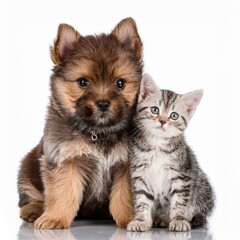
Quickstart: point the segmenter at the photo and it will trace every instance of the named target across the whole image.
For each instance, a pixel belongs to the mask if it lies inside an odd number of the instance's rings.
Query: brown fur
[[[43,207],[44,197],[42,193],[43,189],[43,184],[40,177],[40,164],[38,160],[42,156],[43,151],[42,140],[39,145],[32,150],[25,158],[25,159],[22,163],[19,173],[18,180],[18,189],[20,197],[19,204],[20,208],[20,216],[24,221],[34,222],[43,212]]]
[[[116,222],[119,227],[126,228],[128,223],[133,220],[134,216],[134,209],[132,203],[133,201],[131,191],[129,166],[127,165],[124,167],[122,167],[117,170],[114,177],[111,194],[110,195],[110,211],[114,219],[116,219]]]
[[[96,36],[82,36],[69,25],[61,24],[59,28],[57,38],[51,50],[51,57],[55,65],[51,79],[51,98],[43,138],[38,146],[23,159],[18,178],[20,217],[29,222],[35,221],[35,228],[68,228],[76,215],[86,218],[110,218],[110,213],[120,227],[125,227],[132,218],[132,198],[130,189],[128,163],[128,149],[129,129],[131,118],[134,113],[142,75],[142,44],[137,32],[136,24],[130,17],[120,22],[110,34],[103,34]],[[98,109],[98,101],[109,101],[109,109],[105,112]],[[88,85],[82,88],[77,81],[81,78],[87,79]],[[121,90],[117,86],[118,79],[124,79],[125,84]],[[97,140],[93,142],[91,138],[93,130],[97,135]]]
[[[85,179],[84,173],[81,169],[76,166],[77,165],[76,160],[80,161],[80,159],[73,159],[65,161],[61,167],[49,170],[47,166],[43,166],[42,169],[47,174],[44,174],[45,192],[46,196],[44,204],[45,206],[45,210],[41,217],[37,219],[34,225],[37,228],[68,228],[70,225],[78,210],[83,198],[83,190],[86,184]],[[41,159],[45,164],[46,160]]]

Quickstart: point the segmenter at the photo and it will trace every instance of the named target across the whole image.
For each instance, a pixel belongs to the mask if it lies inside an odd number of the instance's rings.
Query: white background
[[[182,93],[201,88],[204,92],[204,96],[192,120],[186,133],[187,140],[195,152],[203,169],[208,175],[216,193],[217,199],[216,211],[210,221],[210,226],[214,239],[240,239],[240,183],[239,130],[240,112],[239,103],[240,90],[238,86],[240,78],[240,1],[223,0],[215,1],[198,0],[184,1],[155,1],[151,0],[145,1],[136,0],[106,1],[35,1],[31,0],[27,1],[0,1],[0,141],[0,230],[5,230],[14,238],[21,222],[18,217],[16,179],[20,161],[27,152],[37,144],[42,135],[49,95],[49,79],[53,65],[49,56],[49,46],[55,38],[59,23],[68,23],[75,27],[82,35],[105,32],[109,33],[121,19],[131,16],[136,20],[140,36],[144,44],[144,53],[145,71],[150,73],[161,88],[169,89]]]

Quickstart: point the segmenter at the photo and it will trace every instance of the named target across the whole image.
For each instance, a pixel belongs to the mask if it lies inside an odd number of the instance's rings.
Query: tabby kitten
[[[148,231],[153,226],[168,226],[171,231],[188,231],[192,227],[196,227],[204,225],[214,206],[214,193],[205,173],[201,169],[197,162],[195,155],[187,144],[184,137],[184,132],[195,110],[201,99],[203,94],[202,89],[182,95],[173,92],[168,90],[160,90],[148,74],[145,74],[142,80],[137,111],[134,121],[133,133],[131,139],[131,146],[132,150],[130,154],[132,187],[134,199],[135,216],[134,220],[129,223],[127,229],[131,231]]]

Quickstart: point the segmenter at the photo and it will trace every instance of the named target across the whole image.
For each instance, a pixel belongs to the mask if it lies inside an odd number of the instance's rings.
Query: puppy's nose
[[[161,120],[160,119],[160,123],[162,124],[162,127],[166,122],[167,121]]]
[[[97,102],[97,106],[100,111],[104,111],[103,112],[108,110],[110,105],[110,102],[108,101],[106,101],[102,100],[104,101],[99,101]]]

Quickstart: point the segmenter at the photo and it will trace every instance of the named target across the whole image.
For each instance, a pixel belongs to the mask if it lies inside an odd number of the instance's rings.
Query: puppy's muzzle
[[[103,112],[108,111],[110,106],[110,102],[108,101],[102,100],[100,101],[99,101],[96,103],[99,110]]]

